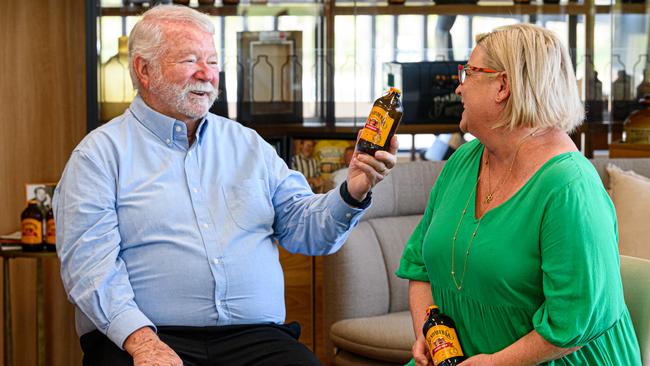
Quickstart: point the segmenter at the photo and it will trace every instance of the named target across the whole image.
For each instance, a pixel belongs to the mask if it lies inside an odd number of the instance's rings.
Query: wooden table
[[[0,255],[3,259],[3,282],[4,288],[3,297],[4,305],[3,314],[5,327],[4,328],[4,365],[13,365],[13,344],[11,304],[10,273],[9,263],[11,259],[20,258],[35,259],[37,263],[36,286],[37,308],[37,365],[41,366],[45,366],[45,331],[44,312],[43,281],[43,259],[48,258],[56,258],[56,252],[26,252],[21,249],[17,250],[0,250]]]
[[[609,158],[637,158],[650,157],[650,144],[637,144],[618,142],[614,142],[609,145]]]

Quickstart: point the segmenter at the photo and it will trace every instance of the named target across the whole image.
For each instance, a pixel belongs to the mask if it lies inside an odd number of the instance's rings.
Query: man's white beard
[[[156,73],[151,83],[150,92],[156,95],[174,108],[174,110],[190,118],[197,119],[205,116],[216,99],[218,95],[218,93],[210,82],[199,82],[189,83],[183,87],[173,84],[164,82],[160,74]],[[199,97],[190,92],[205,92],[209,98]]]

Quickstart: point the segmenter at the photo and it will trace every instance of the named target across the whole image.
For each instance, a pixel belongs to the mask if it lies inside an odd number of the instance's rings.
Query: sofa
[[[412,345],[415,339],[408,307],[408,281],[398,278],[394,275],[406,242],[424,212],[429,193],[445,162],[408,162],[397,166],[386,179],[373,190],[373,204],[340,251],[324,258],[324,335],[329,364],[340,366],[365,365],[387,366],[392,365],[402,365],[410,359]],[[623,171],[632,170],[644,177],[650,177],[650,159],[613,159],[601,158],[592,160],[605,186],[610,187],[610,176],[607,167],[612,162]],[[639,256],[635,249],[621,250],[621,254]],[[642,342],[649,342],[646,334]],[[650,260],[650,249],[645,252]]]

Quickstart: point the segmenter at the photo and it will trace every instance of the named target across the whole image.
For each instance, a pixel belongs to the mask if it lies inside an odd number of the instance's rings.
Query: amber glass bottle
[[[375,101],[368,118],[357,143],[357,150],[373,156],[377,150],[388,150],[392,136],[394,135],[402,118],[403,110],[400,98],[402,92],[396,88],[390,88],[387,93]]]
[[[45,248],[49,251],[56,251],[56,227],[52,208],[49,208],[46,215],[46,227]]]
[[[30,200],[27,207],[21,214],[21,240],[23,251],[39,251],[43,249],[43,215],[36,200]]]
[[[437,305],[431,305],[427,311],[427,318],[423,327],[423,331],[433,362],[434,366],[454,366],[465,360],[459,339],[456,332],[454,321],[449,317],[441,313]]]

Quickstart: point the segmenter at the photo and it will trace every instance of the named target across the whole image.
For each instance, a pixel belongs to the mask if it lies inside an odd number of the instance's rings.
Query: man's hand
[[[387,176],[396,163],[396,155],[398,147],[397,137],[393,136],[391,140],[389,151],[377,151],[374,157],[364,153],[355,152],[349,167],[347,179],[347,185],[348,191],[353,198],[358,201],[363,201],[370,190],[379,182]]]
[[[170,347],[160,340],[160,339],[152,329],[148,327],[144,327],[135,331],[128,337],[124,343],[124,348],[133,358],[134,366],[182,366],[183,362],[175,352]]]
[[[433,365],[430,354],[423,335],[419,335],[416,341],[412,347],[412,354],[415,362],[417,366],[428,366]]]

